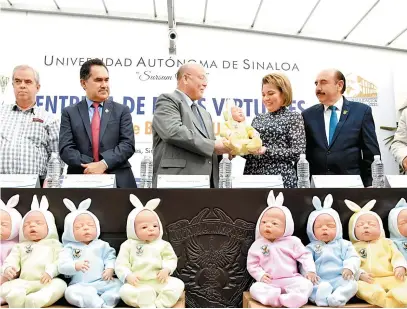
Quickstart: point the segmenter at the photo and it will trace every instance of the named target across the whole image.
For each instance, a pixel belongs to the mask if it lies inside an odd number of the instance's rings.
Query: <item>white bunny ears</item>
[[[398,202],[394,208],[407,207],[407,203],[405,199],[403,198],[401,198]]]
[[[12,196],[8,201],[6,205],[0,198],[0,208],[6,207],[9,208],[13,208],[18,205],[19,199],[19,194]]]
[[[64,198],[63,201],[65,205],[71,212],[78,211],[83,211],[88,210],[91,204],[91,199],[89,198],[85,200],[83,200],[79,205],[77,209],[75,205],[70,199]]]
[[[31,206],[31,210],[40,210],[47,211],[49,207],[49,204],[47,199],[46,196],[42,196],[41,201],[40,203],[36,195],[35,196],[34,194],[33,199]]]
[[[372,200],[367,203],[362,207],[361,207],[352,201],[348,200],[345,199],[344,201],[348,208],[354,212],[357,213],[362,211],[364,212],[371,211],[371,210],[374,206],[376,202],[376,200]]]
[[[333,202],[333,198],[331,194],[329,194],[325,197],[324,201],[323,206],[320,199],[316,196],[313,197],[312,201],[313,205],[316,210],[328,209],[332,207]]]
[[[269,207],[272,206],[283,206],[284,198],[283,194],[281,191],[276,198],[274,195],[273,191],[272,189],[269,193],[267,200],[267,203]]]
[[[130,201],[135,208],[138,209],[145,209],[153,211],[153,210],[157,208],[160,202],[160,200],[159,198],[153,199],[148,201],[144,207],[143,205],[139,199],[133,194],[130,194]]]

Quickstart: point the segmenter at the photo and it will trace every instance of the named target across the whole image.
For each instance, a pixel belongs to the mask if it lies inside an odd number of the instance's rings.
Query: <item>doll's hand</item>
[[[113,280],[114,269],[112,268],[108,268],[103,271],[102,276],[103,280],[108,281]]]
[[[170,272],[170,270],[165,268],[163,269],[159,272],[158,271],[157,278],[158,279],[160,283],[165,283],[167,280],[169,276]]]
[[[342,275],[343,279],[348,280],[352,280],[354,277],[352,271],[350,269],[344,268],[342,272]]]
[[[129,274],[126,278],[126,282],[130,284],[131,285],[136,286],[138,283],[140,279],[135,273],[131,273],[133,274]]]
[[[40,280],[40,281],[42,284],[46,284],[50,282],[51,282],[52,279],[50,275],[49,274],[45,272],[42,276]]]
[[[374,283],[373,276],[369,273],[362,273],[359,278],[359,280],[366,282],[370,284],[373,284]]]
[[[319,278],[315,272],[309,272],[306,274],[306,278],[309,280],[315,285],[319,283]]]
[[[75,270],[78,271],[87,272],[85,271],[89,270],[89,261],[87,260],[83,260],[85,261],[79,261],[75,263]]]
[[[265,273],[262,277],[260,281],[267,284],[271,284],[272,282],[272,276],[267,273]]]
[[[17,276],[17,269],[13,266],[11,266],[6,268],[3,275],[9,280],[12,280],[16,278]]]
[[[394,270],[394,274],[397,279],[401,281],[405,281],[406,269],[404,267],[400,266],[401,267],[396,267]]]

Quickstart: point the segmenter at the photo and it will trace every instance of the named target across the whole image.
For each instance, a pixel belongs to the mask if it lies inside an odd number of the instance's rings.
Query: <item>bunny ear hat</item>
[[[54,217],[52,213],[48,210],[49,206],[48,200],[47,200],[46,196],[42,196],[40,203],[36,195],[34,194],[33,199],[31,206],[31,210],[23,217],[22,222],[20,226],[19,237],[19,241],[22,242],[27,240],[24,235],[23,228],[25,219],[33,212],[38,212],[42,213],[44,217],[48,227],[48,233],[45,239],[54,239],[58,240],[59,239]]]
[[[280,209],[284,212],[285,216],[286,223],[285,232],[283,236],[283,237],[290,236],[293,234],[294,230],[294,223],[291,212],[290,211],[286,206],[283,206],[284,198],[283,194],[281,191],[276,198],[272,189],[269,193],[267,200],[267,205],[268,205],[263,211],[259,217],[256,226],[255,236],[256,240],[260,238],[261,237],[260,232],[260,226],[261,220],[263,216],[268,210],[272,208],[276,208]]]
[[[160,228],[160,232],[159,239],[161,239],[163,235],[163,229],[161,221],[159,217],[155,211],[154,211],[160,203],[160,199],[156,198],[148,201],[145,206],[141,202],[134,194],[130,194],[130,201],[135,208],[132,210],[128,216],[126,230],[128,239],[132,239],[139,240],[136,234],[134,226],[135,220],[137,216],[140,212],[144,210],[151,211],[157,218]]]
[[[388,218],[388,223],[390,234],[390,238],[394,239],[401,238],[405,239],[406,237],[401,234],[398,228],[397,220],[399,215],[402,210],[406,210],[407,208],[407,203],[405,199],[401,198],[394,208],[390,211]]]
[[[385,234],[383,226],[382,220],[379,215],[375,212],[371,211],[371,210],[374,206],[376,202],[376,200],[372,200],[367,203],[362,207],[361,207],[355,203],[349,200],[345,200],[345,203],[349,209],[353,211],[354,213],[351,217],[349,221],[349,237],[352,243],[360,241],[356,237],[355,233],[355,229],[357,221],[359,217],[365,214],[370,214],[374,216],[375,216],[379,223],[381,232],[381,236],[379,237],[385,237]]]
[[[21,214],[15,209],[19,201],[19,195],[15,195],[10,198],[6,204],[0,199],[0,210],[2,210],[8,213],[10,217],[11,221],[11,231],[10,235],[7,240],[12,240],[18,237],[20,224],[21,224],[22,218]]]
[[[342,226],[340,218],[338,212],[332,208],[333,198],[331,194],[328,194],[325,198],[323,204],[320,199],[316,196],[313,197],[312,202],[315,210],[311,212],[308,218],[307,227],[307,234],[311,242],[318,241],[314,234],[314,225],[315,221],[319,215],[323,214],[327,214],[331,216],[334,220],[336,224],[336,235],[335,239],[342,239],[343,232],[342,231]]]
[[[64,227],[64,231],[62,237],[62,243],[65,244],[69,242],[78,242],[74,236],[73,229],[73,225],[75,220],[79,215],[83,214],[87,214],[91,216],[95,223],[96,228],[97,232],[95,239],[98,239],[100,235],[100,224],[98,219],[93,213],[88,210],[91,204],[91,199],[89,198],[81,202],[77,208],[71,200],[64,198],[63,202],[70,212],[65,218]]]

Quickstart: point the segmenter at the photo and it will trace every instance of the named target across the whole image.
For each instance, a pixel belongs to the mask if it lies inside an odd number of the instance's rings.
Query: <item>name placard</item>
[[[39,176],[34,174],[0,174],[0,188],[40,188]]]
[[[69,175],[63,175],[61,181],[61,188],[116,188],[115,174],[71,174]]]
[[[362,181],[360,175],[313,175],[311,179],[311,187],[316,188],[365,188]]]
[[[232,178],[232,188],[284,188],[283,180],[281,175],[243,175],[241,176],[237,176]]]
[[[407,188],[407,175],[386,175],[385,178],[385,186],[391,188]]]
[[[209,175],[157,175],[157,188],[210,188],[210,180]]]

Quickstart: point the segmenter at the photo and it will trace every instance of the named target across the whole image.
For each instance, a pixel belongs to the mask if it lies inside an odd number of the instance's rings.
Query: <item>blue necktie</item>
[[[336,127],[338,122],[337,113],[336,114],[337,107],[333,106],[332,106],[327,107],[331,110],[331,113],[329,127],[329,145],[330,145],[335,132]]]

